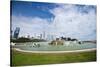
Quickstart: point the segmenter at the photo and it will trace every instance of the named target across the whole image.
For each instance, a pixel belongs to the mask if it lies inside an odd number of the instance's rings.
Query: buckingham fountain
[[[63,51],[62,52],[74,51],[78,51],[82,50],[80,51],[85,50],[89,50],[96,49],[96,43],[95,42],[87,41],[79,41],[76,39],[68,39],[67,41],[63,39],[57,38],[56,39],[56,40],[41,42],[26,42],[20,43],[22,42],[18,43],[15,43],[11,42],[11,46],[14,46],[11,48],[13,48],[20,51],[29,52],[39,52],[37,53],[42,52],[48,52],[46,53],[52,52],[56,52],[54,51],[59,52]]]

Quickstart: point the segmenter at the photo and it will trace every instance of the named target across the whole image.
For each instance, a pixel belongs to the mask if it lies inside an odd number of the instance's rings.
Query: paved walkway
[[[96,48],[86,49],[79,50],[67,51],[33,51],[23,50],[16,48],[12,48],[15,50],[23,52],[36,53],[65,53],[78,52],[86,52],[96,50]]]

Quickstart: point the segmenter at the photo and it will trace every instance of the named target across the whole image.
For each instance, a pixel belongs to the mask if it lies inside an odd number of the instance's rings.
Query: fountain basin
[[[42,53],[40,52],[45,53],[56,53],[54,52],[58,53],[61,52],[59,53],[67,52],[71,52],[84,51],[89,51],[87,50],[91,51],[89,50],[95,50],[96,48],[96,44],[94,43],[84,43],[80,44],[76,42],[65,42],[64,45],[55,45],[57,46],[53,45],[49,45],[48,43],[50,42],[29,42],[27,43],[15,43],[17,44],[13,46],[13,48],[20,51],[27,52],[40,53],[38,52]],[[34,46],[34,44],[35,44],[35,45]],[[39,46],[38,47],[38,45],[39,45]]]

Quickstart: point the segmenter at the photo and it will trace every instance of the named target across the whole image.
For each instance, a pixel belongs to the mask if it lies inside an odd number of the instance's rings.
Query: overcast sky
[[[92,5],[83,5],[67,4],[52,3],[48,3],[32,2],[27,2],[17,1],[13,1],[11,6],[11,10],[12,26],[12,30],[14,31],[16,27],[20,27],[20,34],[18,35],[22,36],[29,35],[34,36],[34,34],[35,34],[39,35],[37,34],[43,33],[43,31],[45,31],[47,35],[55,35],[57,37],[63,36],[67,37],[76,38],[82,40],[96,40],[96,6]]]

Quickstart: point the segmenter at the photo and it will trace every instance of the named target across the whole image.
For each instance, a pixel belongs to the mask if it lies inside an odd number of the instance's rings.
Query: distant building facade
[[[16,38],[17,40],[20,30],[19,26],[18,28],[17,26],[14,32],[14,38]]]
[[[10,38],[14,37],[13,36],[12,34],[13,32],[14,31],[10,30]]]

